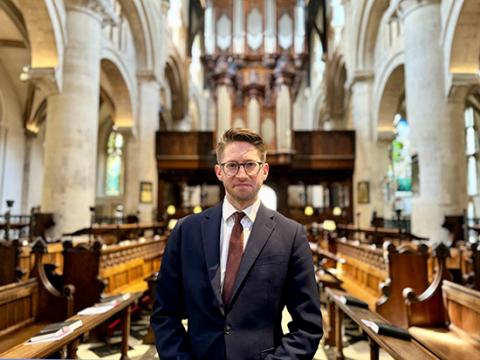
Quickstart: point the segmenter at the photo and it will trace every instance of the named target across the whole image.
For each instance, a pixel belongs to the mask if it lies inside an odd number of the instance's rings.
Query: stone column
[[[213,0],[207,0],[206,4],[205,15],[205,24],[204,37],[205,51],[207,55],[211,55],[215,53],[215,16],[213,4]]]
[[[243,0],[234,0],[233,9],[233,54],[244,54],[244,41],[245,43],[244,25]]]
[[[159,89],[159,85],[153,75],[139,77],[139,102],[138,123],[136,127],[136,132],[129,140],[127,144],[126,175],[126,183],[125,206],[126,214],[135,214],[139,212],[140,222],[149,222],[154,221],[154,211],[157,205],[157,172],[155,148],[155,134],[158,129]],[[141,182],[152,183],[152,198],[150,203],[142,203],[140,200],[140,188]]]
[[[276,50],[276,4],[275,0],[265,0],[265,26],[264,49],[265,54],[273,54]]]
[[[356,132],[356,153],[353,186],[354,222],[361,227],[369,227],[373,211],[376,211],[378,216],[384,216],[384,202],[382,184],[383,177],[387,174],[389,159],[388,154],[389,146],[386,141],[377,141],[375,134],[376,129],[372,129],[371,117],[372,98],[373,74],[366,72],[358,72],[355,77],[352,87],[352,119],[354,128]],[[358,182],[368,182],[369,186],[369,196],[368,203],[359,203],[357,190]],[[355,214],[359,214],[358,218]]]
[[[295,7],[295,25],[294,46],[295,54],[299,54],[303,53],[304,49],[305,35],[305,5],[304,0],[297,0],[297,3]]]
[[[455,110],[463,104],[449,103],[444,93],[443,53],[440,44],[441,25],[440,0],[402,0],[399,5],[405,31],[405,69],[407,116],[411,126],[412,142],[418,155],[419,163],[419,194],[414,197],[412,204],[412,231],[418,235],[429,237],[433,243],[446,239],[446,233],[441,227],[445,215],[460,215],[465,206],[466,192],[466,179],[464,147],[464,127],[462,111]]]
[[[44,180],[41,209],[45,212],[54,212],[56,227],[52,234],[55,238],[65,232],[70,232],[89,225],[90,221],[89,207],[93,206],[95,201],[95,185],[98,121],[102,22],[106,13],[113,14],[108,1],[99,1],[72,0],[66,1],[67,11],[67,24],[68,42],[65,49],[63,71],[63,92],[48,97],[48,104],[46,128],[44,168]]]
[[[232,121],[231,117],[232,103],[229,87],[226,85],[220,85],[217,89],[217,138],[219,139],[223,134],[227,130],[231,127]]]
[[[295,75],[295,68],[292,62],[288,59],[280,58],[277,62],[274,72],[274,76],[276,99],[275,109],[276,119],[276,151],[278,152],[287,154],[292,152],[292,124],[292,100],[290,90],[292,88]]]

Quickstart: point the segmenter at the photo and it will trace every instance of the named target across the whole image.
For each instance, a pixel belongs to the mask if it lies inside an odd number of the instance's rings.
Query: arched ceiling
[[[24,104],[27,96],[27,84],[20,80],[20,75],[22,71],[22,67],[30,64],[30,55],[28,38],[24,20],[20,12],[11,1],[3,0],[0,3],[0,65],[8,75],[11,82],[19,99],[20,104]]]

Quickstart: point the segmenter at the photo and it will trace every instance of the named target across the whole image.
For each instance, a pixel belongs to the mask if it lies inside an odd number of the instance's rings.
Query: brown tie
[[[226,306],[230,303],[235,281],[243,254],[243,227],[240,221],[245,215],[242,211],[234,213],[235,220],[230,239],[227,263],[223,287],[222,299]]]

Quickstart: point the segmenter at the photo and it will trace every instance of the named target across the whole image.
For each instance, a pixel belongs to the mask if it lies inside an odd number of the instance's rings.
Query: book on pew
[[[110,310],[119,305],[130,297],[130,293],[125,293],[127,294],[123,294],[102,298],[99,303],[97,303],[90,307],[84,309],[77,313],[80,315],[92,315],[104,313]]]
[[[410,340],[411,336],[409,332],[405,329],[395,326],[395,325],[377,321],[373,321],[364,319],[362,319],[362,322],[376,333],[382,335],[393,337],[405,340]]]
[[[118,305],[129,298],[131,294],[127,293],[124,293],[126,294],[121,294],[117,295],[102,297],[101,298],[99,303],[95,304],[95,306],[99,306],[114,305],[114,306]]]
[[[363,308],[368,309],[368,304],[365,302],[359,299],[349,295],[342,295],[340,299],[343,304],[359,307]]]
[[[83,324],[82,320],[78,319],[79,320],[68,320],[63,322],[53,323],[48,325],[39,331],[37,335],[35,335],[29,339],[29,342],[32,343],[55,340],[60,339],[65,336],[72,332],[76,329],[82,326]]]

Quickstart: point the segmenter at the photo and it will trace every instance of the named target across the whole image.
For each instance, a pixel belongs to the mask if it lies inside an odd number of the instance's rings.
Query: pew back
[[[455,332],[461,337],[469,340],[480,347],[480,291],[473,290],[446,280],[442,284],[442,291],[445,305],[449,321],[449,330]]]
[[[38,295],[38,283],[36,278],[22,282],[5,285],[0,287],[0,336],[10,333],[18,329],[36,321],[38,309],[37,305]]]

